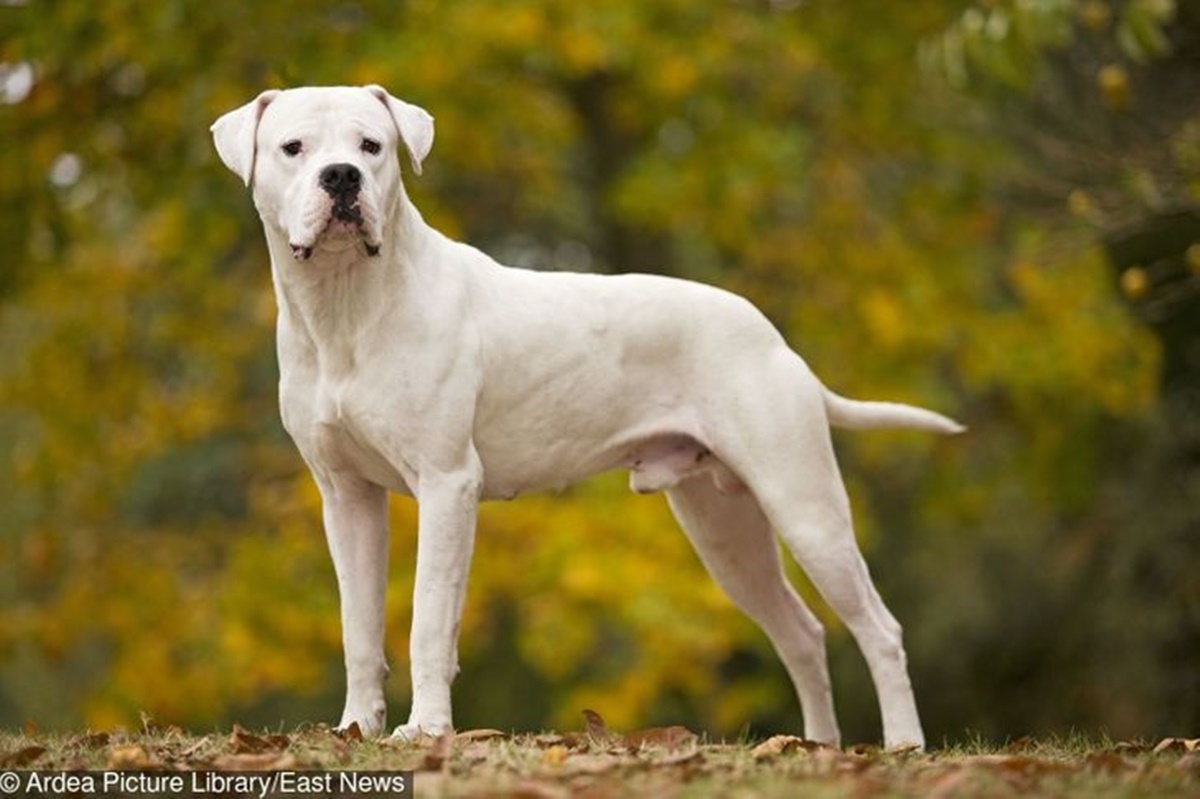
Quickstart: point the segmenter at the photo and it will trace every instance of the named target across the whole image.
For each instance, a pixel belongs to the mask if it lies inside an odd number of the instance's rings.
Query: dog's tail
[[[944,434],[957,434],[967,430],[964,426],[945,416],[929,410],[899,403],[854,400],[843,397],[824,387],[824,398],[827,415],[831,426],[845,429],[860,430],[903,428],[922,430]]]

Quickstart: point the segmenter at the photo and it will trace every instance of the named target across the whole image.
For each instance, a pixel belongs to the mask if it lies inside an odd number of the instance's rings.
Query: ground
[[[765,741],[709,742],[682,727],[657,728],[623,735],[609,731],[599,716],[588,711],[586,731],[516,736],[494,730],[475,730],[414,743],[361,739],[356,729],[341,734],[319,726],[284,733],[250,732],[236,725],[231,731],[198,735],[148,725],[139,732],[0,733],[0,771],[99,769],[209,770],[222,772],[336,770],[398,770],[415,772],[415,796],[422,799],[437,797],[511,797],[525,799],[636,797],[942,797],[968,796],[1167,797],[1200,796],[1200,740],[1171,738],[1156,742],[1118,742],[1085,738],[1022,740],[995,747],[983,743],[939,748],[924,752],[886,752],[866,745],[838,750],[782,735]]]

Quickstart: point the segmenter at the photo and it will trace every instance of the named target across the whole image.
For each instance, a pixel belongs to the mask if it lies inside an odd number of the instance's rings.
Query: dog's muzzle
[[[350,163],[336,163],[323,167],[318,176],[318,184],[331,200],[330,223],[339,222],[346,226],[352,226],[362,233],[365,223],[360,204],[360,193],[363,182],[363,175],[359,168]],[[298,260],[306,260],[312,256],[313,250],[312,245],[300,245],[292,244],[293,254]],[[379,255],[379,246],[364,240],[364,245],[369,256]]]
[[[347,163],[331,164],[320,171],[318,183],[334,202],[332,213],[333,218],[345,222],[361,225],[363,221],[361,211],[358,205],[358,197],[362,182],[362,173],[356,166]]]

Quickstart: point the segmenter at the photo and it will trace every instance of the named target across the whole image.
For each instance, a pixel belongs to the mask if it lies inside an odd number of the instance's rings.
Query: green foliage
[[[1100,692],[1112,684],[1080,654],[1114,624],[1091,604],[1098,590],[1134,591],[1118,570],[1097,575],[1086,555],[1131,535],[1122,467],[1156,398],[1157,342],[1123,310],[1097,245],[1061,242],[1037,207],[991,191],[1021,163],[1011,144],[957,124],[964,115],[993,121],[925,80],[914,50],[953,23],[960,3],[766,3],[385,2],[257,4],[171,0],[156,4],[62,2],[4,7],[0,65],[33,65],[33,89],[0,107],[0,134],[8,144],[0,176],[0,343],[0,723],[128,725],[145,709],[164,722],[207,726],[238,715],[271,723],[333,716],[342,685],[336,590],[324,549],[317,495],[276,420],[272,296],[261,235],[248,198],[213,156],[206,126],[268,85],[379,82],[432,111],[439,135],[423,177],[408,186],[428,220],[522,267],[664,272],[716,282],[754,298],[830,385],[845,393],[919,401],[961,416],[973,432],[951,443],[892,433],[839,438],[869,559],[909,637],[916,683],[935,737],[972,727],[993,735],[1103,723],[1115,734],[1148,734],[1181,714],[1154,699],[1110,713]],[[632,498],[614,476],[554,497],[530,497],[484,511],[463,636],[457,715],[463,725],[533,728],[571,722],[581,706],[600,706],[618,727],[682,718],[716,733],[799,727],[793,695],[766,641],[713,587],[659,499]],[[411,501],[396,500],[388,613],[394,707],[404,702],[415,517]],[[829,616],[838,698],[850,737],[875,737],[874,701],[848,656],[846,635]],[[1047,17],[1013,26],[1025,50],[1061,45],[1062,4],[1015,4]],[[1150,698],[1167,677],[1159,661],[1116,652],[1116,671],[1135,672]],[[1091,633],[1055,641],[1056,624]]]

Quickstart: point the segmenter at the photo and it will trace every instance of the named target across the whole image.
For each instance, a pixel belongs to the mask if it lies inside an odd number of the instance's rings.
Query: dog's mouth
[[[316,244],[323,242],[333,245],[331,249],[344,249],[339,243],[353,245],[361,242],[367,255],[371,257],[379,256],[380,245],[369,240],[361,207],[357,198],[336,197],[325,226],[317,235],[312,244],[291,243],[293,258],[302,261],[308,260],[313,256]]]
[[[364,222],[360,203],[356,196],[353,202],[343,195],[335,199],[330,219],[331,223],[339,222],[354,226],[361,230]]]

